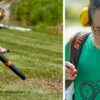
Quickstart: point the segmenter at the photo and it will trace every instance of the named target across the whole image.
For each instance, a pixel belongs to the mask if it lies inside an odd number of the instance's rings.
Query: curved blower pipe
[[[17,68],[12,62],[13,61],[11,61],[4,56],[4,55],[0,53],[0,60],[8,67],[17,75],[22,79],[25,80],[26,78],[26,76],[19,70]]]

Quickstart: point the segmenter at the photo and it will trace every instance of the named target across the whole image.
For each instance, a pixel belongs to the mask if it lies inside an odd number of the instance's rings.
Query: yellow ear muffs
[[[83,26],[89,26],[89,19],[88,10],[88,6],[83,8],[81,13],[80,16],[80,21]]]
[[[2,20],[4,18],[5,14],[4,10],[1,8],[0,9],[0,20]]]

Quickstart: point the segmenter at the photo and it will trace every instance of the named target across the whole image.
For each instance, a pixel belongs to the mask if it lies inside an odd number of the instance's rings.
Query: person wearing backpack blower
[[[0,21],[3,20],[4,16],[5,18],[5,13],[4,9],[0,8]],[[1,46],[0,47],[0,53],[4,53],[2,54],[7,53],[9,52],[9,50]]]
[[[83,25],[84,26],[90,26],[92,31],[93,32],[89,33],[80,32],[70,39],[71,40],[67,42],[65,48],[65,77],[67,81],[65,82],[68,82],[68,80],[74,81],[74,95],[70,100],[100,100],[100,0],[90,0],[89,5],[83,9],[83,10],[80,17],[81,21],[81,22]],[[69,100],[67,97],[66,96],[66,100]],[[70,84],[73,82],[69,82]],[[69,86],[68,83],[67,86]],[[66,83],[65,84],[66,86]]]

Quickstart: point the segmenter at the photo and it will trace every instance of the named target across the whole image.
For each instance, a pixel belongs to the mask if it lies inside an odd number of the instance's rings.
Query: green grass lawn
[[[7,68],[0,62],[0,100],[62,100],[62,68],[63,70],[62,61],[62,35],[56,34],[52,34],[36,32],[30,31],[32,32],[25,32],[13,31],[6,29],[1,29],[0,32],[0,45],[4,47],[9,48],[11,52],[9,54],[5,54],[5,56],[12,60],[15,65],[27,76],[27,80],[23,81],[10,70]]]

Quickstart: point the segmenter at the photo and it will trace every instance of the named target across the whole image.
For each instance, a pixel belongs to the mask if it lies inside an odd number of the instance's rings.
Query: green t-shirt
[[[92,35],[91,33],[85,42],[83,46],[80,58],[78,63],[77,70],[77,76],[74,83],[75,99],[76,100],[100,100],[100,49],[97,49],[94,44],[93,41],[93,34]],[[68,61],[69,61],[69,54],[68,43],[67,41],[65,48],[65,60]]]

